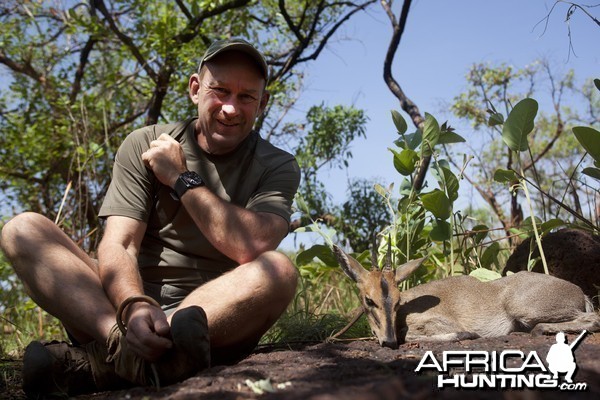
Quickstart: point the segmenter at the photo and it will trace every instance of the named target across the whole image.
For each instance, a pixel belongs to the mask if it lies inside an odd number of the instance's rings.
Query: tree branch
[[[81,51],[79,65],[76,71],[69,98],[72,105],[75,102],[76,98],[80,91],[81,87],[81,81],[83,77],[85,68],[88,62],[90,53],[97,41],[92,34],[88,39],[84,47]]]
[[[235,0],[228,3],[225,3],[211,9],[204,10],[196,16],[192,18],[188,24],[182,29],[180,33],[176,34],[173,38],[178,44],[187,43],[192,40],[197,36],[197,29],[206,19],[223,13],[230,10],[242,7],[250,3],[250,0]]]
[[[309,36],[304,37],[300,32],[300,37],[303,38],[298,45],[288,52],[289,55],[285,61],[281,62],[273,62],[272,65],[281,65],[282,67],[272,76],[272,80],[276,80],[290,71],[293,66],[303,62],[317,59],[320,54],[327,44],[330,39],[340,27],[356,13],[363,10],[377,0],[370,0],[358,5],[351,4],[356,7],[349,12],[335,23],[328,32],[324,34],[317,47],[311,54],[304,57],[300,57],[303,51],[309,46],[312,39],[320,32],[316,30],[317,17],[313,22]],[[280,6],[285,2],[280,0]],[[323,10],[318,11],[318,16]],[[347,5],[347,3],[342,4]]]
[[[29,63],[19,63],[10,58],[0,49],[0,63],[5,65],[9,68],[15,72],[23,74],[39,82],[45,86],[47,81],[44,75],[40,73]]]
[[[193,18],[193,16],[182,1],[180,0],[176,0],[176,2],[179,7],[183,13],[188,19],[188,20],[192,20]]]
[[[405,28],[411,4],[411,0],[405,0],[403,5],[398,23],[391,9],[391,2],[385,0],[381,0],[381,4],[389,18],[392,24],[393,31],[392,36],[384,62],[383,75],[384,80],[390,90],[398,99],[401,107],[410,117],[416,127],[421,130],[424,122],[424,119],[415,103],[408,98],[392,74],[392,64]],[[427,156],[422,159],[420,167],[413,183],[413,188],[418,191],[422,188],[430,162],[432,156]]]
[[[102,14],[109,25],[110,28],[116,35],[119,39],[131,52],[134,57],[152,80],[156,82],[158,77],[156,72],[152,69],[140,50],[135,44],[132,38],[128,36],[120,30],[115,21],[109,13],[103,0],[93,0],[94,7]]]

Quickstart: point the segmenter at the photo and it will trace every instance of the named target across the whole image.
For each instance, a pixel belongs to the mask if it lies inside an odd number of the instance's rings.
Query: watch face
[[[194,187],[203,185],[203,181],[198,174],[194,172],[189,171],[184,173],[181,177],[184,181],[188,187]]]

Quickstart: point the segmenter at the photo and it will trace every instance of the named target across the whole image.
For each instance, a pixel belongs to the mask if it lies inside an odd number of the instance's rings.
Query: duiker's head
[[[344,272],[357,284],[362,305],[370,326],[381,346],[395,349],[399,347],[397,332],[397,312],[400,305],[401,295],[398,285],[417,269],[423,262],[425,258],[411,261],[399,267],[394,271],[389,265],[381,269],[374,266],[369,272],[355,259],[334,244],[333,251]]]

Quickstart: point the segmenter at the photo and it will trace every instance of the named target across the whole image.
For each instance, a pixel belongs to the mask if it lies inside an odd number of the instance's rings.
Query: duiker
[[[424,259],[411,261],[393,270],[389,265],[381,269],[366,270],[358,261],[334,245],[333,251],[344,272],[357,284],[363,309],[373,332],[382,346],[396,348],[405,341],[428,340],[454,340],[505,335],[515,331],[551,334],[561,331],[600,331],[600,316],[593,312],[592,304],[579,287],[569,282],[548,275],[523,271],[493,281],[483,282],[472,276],[455,276],[423,284],[402,292],[398,288],[398,284],[403,281],[421,265]]]

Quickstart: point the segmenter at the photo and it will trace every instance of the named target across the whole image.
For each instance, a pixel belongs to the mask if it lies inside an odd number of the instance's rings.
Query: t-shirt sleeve
[[[265,212],[272,213],[282,216],[289,224],[292,212],[292,204],[300,182],[300,173],[298,165],[296,161],[293,157],[289,156],[286,161],[270,171],[262,181],[260,187],[248,201],[246,208],[258,212]]]
[[[113,168],[112,180],[99,213],[99,217],[106,217],[115,215],[124,216],[143,221],[148,220],[153,201],[152,188],[154,180],[152,173],[146,168],[141,157],[142,153],[148,149],[151,135],[147,128],[134,131],[128,135],[117,151]]]

